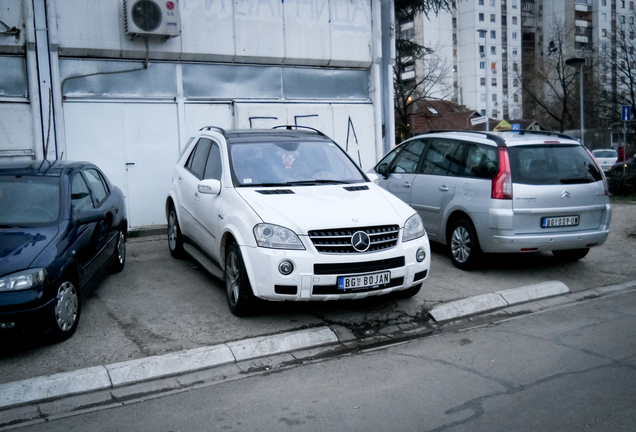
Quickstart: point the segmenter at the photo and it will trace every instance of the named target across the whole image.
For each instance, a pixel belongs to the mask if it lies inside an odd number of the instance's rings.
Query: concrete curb
[[[436,322],[441,322],[465,317],[477,314],[491,311],[518,304],[563,294],[570,293],[569,288],[561,282],[556,281],[547,282],[480,295],[437,305],[431,309],[430,314]]]
[[[0,385],[0,410],[19,405],[99,390],[104,390],[204,369],[255,358],[268,356],[312,347],[312,348],[339,342],[338,337],[329,327],[320,327],[264,337],[255,338],[158,356],[149,357],[108,365],[88,368],[75,371],[13,382]]]
[[[93,406],[108,404],[122,405],[121,398],[164,393],[172,389],[189,386],[225,375],[227,368],[244,371],[255,365],[260,366],[291,360],[309,358],[329,352],[343,352],[337,348],[353,349],[376,344],[386,345],[400,335],[385,335],[374,341],[374,338],[359,340],[346,328],[323,326],[274,335],[259,337],[158,356],[148,357],[124,362],[13,382],[0,385],[0,430],[5,430],[4,426],[46,421],[67,412],[80,412]],[[566,304],[636,289],[636,280],[621,284],[597,288],[573,293],[561,282],[553,281],[476,296],[438,305],[429,312],[436,321],[448,321],[501,309],[504,313],[529,312],[562,306]],[[401,335],[410,338],[427,334],[420,332]]]

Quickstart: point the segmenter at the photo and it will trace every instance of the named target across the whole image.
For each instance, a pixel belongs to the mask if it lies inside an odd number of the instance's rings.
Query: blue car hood
[[[57,226],[41,227],[10,229],[0,229],[0,276],[29,268],[33,262],[50,243],[58,233],[59,229]]]

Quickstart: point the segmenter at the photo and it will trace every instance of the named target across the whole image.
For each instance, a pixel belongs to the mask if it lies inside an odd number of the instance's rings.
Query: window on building
[[[490,38],[492,39],[496,39],[496,32],[495,30],[491,30],[490,33]]]
[[[484,0],[479,0],[478,3],[478,4],[483,6],[484,4]]]
[[[601,14],[602,22],[606,22],[607,20],[607,14],[605,13],[603,13]]]
[[[485,54],[485,47],[484,45],[480,45],[479,48],[479,53],[481,54]]]
[[[482,22],[484,21],[484,13],[479,13],[479,21]]]
[[[481,102],[485,102],[486,98],[486,97],[485,93],[481,93]]]
[[[625,6],[625,0],[621,0],[621,8],[623,8],[624,10]]]
[[[481,38],[485,38],[486,36],[486,30],[478,30],[479,36]]]
[[[518,94],[515,93],[513,96],[513,100],[514,102],[518,102],[519,101]]]
[[[625,17],[624,15],[620,15],[620,20],[621,24],[625,24]]]
[[[456,28],[457,26],[457,20],[454,16],[452,19],[452,24],[453,28]]]
[[[512,40],[517,40],[517,32],[512,32]]]
[[[630,31],[630,39],[632,39],[633,41],[634,37],[634,31]]]
[[[480,110],[480,112],[481,116],[485,116],[486,114],[486,113],[485,109],[484,109]]]
[[[491,62],[491,70],[496,70],[496,62]]]
[[[634,10],[634,2],[632,1],[630,1],[629,5],[629,9],[632,10]]]
[[[492,111],[491,117],[496,118],[497,118],[498,114],[498,112],[496,108],[493,108]]]
[[[518,87],[518,79],[513,79],[513,85],[514,87]]]
[[[493,102],[496,102],[497,100],[497,95],[495,92],[493,95],[492,93],[492,98],[491,98]]]
[[[517,9],[517,0],[512,0],[512,9]]]
[[[414,38],[414,28],[410,28],[406,30],[403,30],[401,33],[401,39],[404,40],[410,40]]]
[[[513,48],[512,50],[512,54],[513,56],[517,56],[518,55],[518,51],[517,48]]]
[[[607,37],[607,29],[602,29],[602,35],[603,37]]]
[[[495,0],[490,0],[490,6],[495,6]]]
[[[492,55],[495,55],[496,53],[496,48],[495,46],[491,46],[491,47],[490,51]]]
[[[497,85],[497,78],[491,78],[491,85],[492,87],[496,87]]]
[[[490,14],[490,22],[494,22],[492,23],[496,22],[496,15],[494,14]]]
[[[517,63],[513,63],[513,71],[516,72],[518,71],[518,65]]]
[[[607,0],[602,0],[601,2],[602,6],[606,6],[607,4]],[[483,5],[483,2],[482,3]]]
[[[515,15],[513,18],[512,16],[512,23],[513,25],[517,25],[518,23],[518,19]]]
[[[480,86],[485,86],[485,77],[481,77],[480,80]]]
[[[484,69],[485,67],[485,62],[481,61],[483,62],[480,62],[480,69]]]

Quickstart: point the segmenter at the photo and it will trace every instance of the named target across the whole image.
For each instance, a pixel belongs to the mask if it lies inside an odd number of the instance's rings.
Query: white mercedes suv
[[[285,301],[356,299],[395,292],[404,297],[416,295],[428,274],[430,265],[430,246],[420,216],[404,202],[370,181],[364,173],[334,141],[316,130],[302,130],[294,125],[266,130],[244,130],[228,131],[215,127],[205,127],[190,143],[176,165],[166,206],[169,250],[174,257],[191,256],[213,275],[225,281],[229,309],[237,316],[253,314],[258,299]]]

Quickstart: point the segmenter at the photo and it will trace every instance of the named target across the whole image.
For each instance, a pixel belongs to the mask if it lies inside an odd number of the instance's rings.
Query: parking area
[[[45,339],[3,342],[0,346],[0,383],[8,382],[127,360],[326,324],[346,327],[359,337],[422,325],[428,309],[438,303],[490,292],[553,280],[561,281],[574,291],[621,283],[636,279],[636,203],[613,204],[613,218],[608,240],[602,247],[594,248],[582,261],[566,264],[558,261],[549,253],[518,255],[487,255],[480,269],[468,272],[459,270],[453,266],[444,248],[433,245],[431,272],[418,296],[400,301],[391,297],[379,297],[361,301],[310,303],[268,303],[258,316],[237,319],[228,309],[223,285],[191,260],[177,260],[170,257],[165,236],[138,237],[129,240],[126,267],[121,273],[110,275],[103,280],[83,305],[82,318],[76,334],[68,341],[58,344],[47,344]]]

